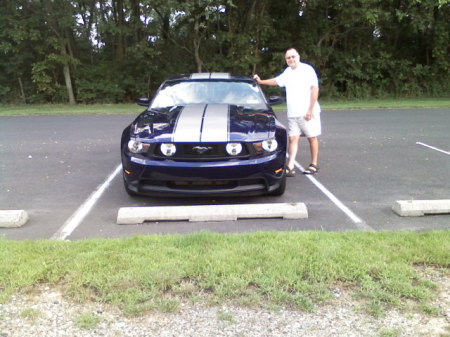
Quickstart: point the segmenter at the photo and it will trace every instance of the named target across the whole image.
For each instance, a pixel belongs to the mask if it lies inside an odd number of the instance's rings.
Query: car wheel
[[[286,174],[284,174],[280,182],[280,184],[278,188],[270,193],[269,195],[276,196],[280,196],[284,194],[286,187]]]

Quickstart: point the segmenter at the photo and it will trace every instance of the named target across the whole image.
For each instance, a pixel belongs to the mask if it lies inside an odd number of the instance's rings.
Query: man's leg
[[[318,157],[319,147],[318,138],[316,137],[310,137],[312,138],[308,138],[308,139],[310,146],[311,160],[311,164],[317,166],[318,162]]]
[[[288,155],[289,155],[287,167],[291,170],[294,168],[294,164],[298,149],[298,145],[300,136],[289,136],[289,138]]]

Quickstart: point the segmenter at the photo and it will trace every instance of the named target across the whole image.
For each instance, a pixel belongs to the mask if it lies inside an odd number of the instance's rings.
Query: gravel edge
[[[58,337],[89,337],[106,336],[110,337],[191,336],[214,337],[218,336],[255,337],[288,337],[292,336],[327,337],[336,336],[355,337],[368,336],[423,337],[450,336],[450,274],[433,273],[426,276],[439,286],[439,295],[431,304],[438,308],[441,314],[437,316],[431,316],[411,310],[391,310],[382,318],[377,319],[366,314],[359,310],[361,303],[354,299],[350,293],[338,288],[334,290],[335,297],[331,302],[317,308],[314,312],[308,313],[286,308],[275,310],[242,307],[231,305],[210,306],[199,303],[182,303],[176,313],[148,313],[140,317],[126,317],[117,308],[104,304],[95,303],[79,304],[68,302],[57,289],[43,286],[32,294],[16,294],[7,302],[0,305],[0,337],[29,337],[33,336]],[[80,322],[81,317],[87,317],[93,320],[91,328],[83,328]]]

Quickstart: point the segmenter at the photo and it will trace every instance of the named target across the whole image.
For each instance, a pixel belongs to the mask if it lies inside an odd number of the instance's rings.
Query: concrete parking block
[[[27,212],[23,210],[0,210],[0,228],[7,228],[20,227],[24,225],[28,220],[29,218]]]
[[[249,204],[227,205],[212,205],[190,206],[166,206],[144,207],[126,207],[118,209],[117,224],[139,224],[148,221],[233,221],[240,219],[269,218],[298,219],[307,218],[308,216],[306,205],[303,203],[278,203],[276,204]]]
[[[450,214],[450,199],[442,200],[400,200],[395,202],[392,207],[393,211],[401,216],[423,216],[429,214]]]

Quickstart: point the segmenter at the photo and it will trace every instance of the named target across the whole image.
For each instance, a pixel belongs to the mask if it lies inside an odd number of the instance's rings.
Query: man
[[[307,174],[315,174],[319,172],[318,161],[318,152],[319,150],[318,137],[321,133],[320,108],[318,101],[319,87],[317,75],[313,67],[305,63],[300,62],[300,56],[296,49],[290,47],[285,54],[285,59],[288,66],[283,73],[274,78],[263,80],[257,75],[254,75],[254,79],[258,84],[265,85],[285,87],[286,92],[289,141],[288,153],[289,155],[286,172],[287,176],[295,176],[295,162],[300,136],[306,136],[310,144],[311,163],[307,169],[302,173]]]

